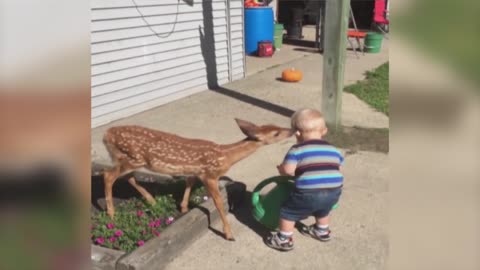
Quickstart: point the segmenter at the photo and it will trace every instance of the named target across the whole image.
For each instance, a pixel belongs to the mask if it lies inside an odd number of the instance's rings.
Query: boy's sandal
[[[266,245],[274,249],[282,251],[289,251],[293,249],[293,240],[291,237],[288,241],[281,243],[283,242],[279,239],[277,234],[276,233],[266,238],[265,239],[264,241]]]
[[[328,229],[328,233],[324,235],[319,235],[315,230],[315,224],[308,226],[303,226],[299,228],[300,233],[304,235],[309,236],[320,241],[325,242],[329,241],[331,239],[330,235],[331,231],[329,230]]]

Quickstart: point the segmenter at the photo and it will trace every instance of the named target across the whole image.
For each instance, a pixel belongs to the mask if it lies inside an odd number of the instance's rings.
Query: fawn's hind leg
[[[186,213],[188,210],[188,206],[191,189],[197,179],[195,176],[190,176],[186,178],[186,187],[184,193],[183,199],[181,203],[181,213]]]

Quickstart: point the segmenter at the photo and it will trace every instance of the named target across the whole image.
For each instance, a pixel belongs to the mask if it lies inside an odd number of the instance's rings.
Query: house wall
[[[269,4],[270,7],[272,7],[274,14],[274,20],[277,21],[277,17],[278,13],[277,14],[278,6],[278,1],[276,0],[271,0],[271,2]]]
[[[92,128],[118,119],[126,117],[207,89],[208,85],[223,84],[244,77],[243,20],[243,0],[229,0],[230,9],[227,9],[227,0],[91,0],[91,75],[92,97]]]

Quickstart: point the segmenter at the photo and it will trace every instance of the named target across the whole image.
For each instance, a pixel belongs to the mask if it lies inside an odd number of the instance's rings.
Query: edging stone
[[[92,245],[91,249],[91,253],[92,269],[95,270],[116,270],[116,263],[121,257],[125,255],[124,251],[115,250],[106,248],[100,246]]]

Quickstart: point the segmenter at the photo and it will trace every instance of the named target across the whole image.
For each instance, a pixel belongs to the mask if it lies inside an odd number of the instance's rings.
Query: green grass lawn
[[[386,114],[389,115],[389,63],[387,62],[372,71],[368,71],[366,75],[366,79],[362,81],[357,82],[356,84],[350,85],[344,88],[344,91],[351,93],[355,95],[362,100],[377,110]]]

